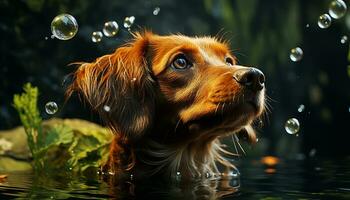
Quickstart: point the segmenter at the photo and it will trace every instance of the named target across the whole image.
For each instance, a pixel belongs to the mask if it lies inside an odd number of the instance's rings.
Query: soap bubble
[[[299,131],[300,127],[299,121],[295,118],[291,118],[287,120],[285,124],[285,129],[287,133],[291,134],[295,134]]]
[[[100,42],[103,36],[102,32],[100,31],[96,31],[92,33],[92,37],[91,38],[94,43],[96,43]]]
[[[305,105],[301,104],[300,106],[299,104],[298,111],[299,113],[300,111],[300,113],[304,111],[305,109]]]
[[[130,29],[130,28],[133,24],[135,20],[135,17],[133,16],[129,16],[131,17],[126,17],[124,20],[124,24],[123,24],[125,28]]]
[[[318,22],[318,26],[323,29],[328,28],[331,24],[332,21],[330,16],[328,14],[324,14],[320,16],[319,17]]]
[[[160,11],[160,7],[156,7],[153,11],[153,15],[158,15]]]
[[[109,22],[105,22],[103,30],[104,35],[107,37],[111,37],[115,36],[118,32],[119,31],[119,27],[116,21],[107,21]]]
[[[53,36],[61,40],[68,40],[74,37],[78,30],[78,24],[76,20],[72,15],[66,14],[62,14],[57,16],[52,20],[51,25],[51,29]]]
[[[296,47],[296,48],[291,49],[290,54],[290,59],[294,62],[300,61],[302,59],[303,55],[303,51],[300,47]]]
[[[58,110],[58,106],[57,105],[55,102],[50,102],[46,103],[45,107],[46,113],[51,115],[55,114]]]
[[[341,42],[343,44],[345,44],[348,40],[348,38],[345,34],[343,37],[342,35]]]
[[[344,1],[340,0],[335,0],[331,2],[329,6],[329,13],[332,18],[337,19],[338,19],[342,17],[346,14],[347,8],[346,3],[345,5]]]

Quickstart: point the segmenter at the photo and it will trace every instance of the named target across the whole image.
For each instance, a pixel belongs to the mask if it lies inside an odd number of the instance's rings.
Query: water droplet
[[[133,24],[135,20],[135,17],[133,16],[129,16],[131,17],[126,17],[124,20],[124,24],[123,24],[125,28],[130,29],[130,28]]]
[[[306,28],[309,28],[310,24],[306,24]]]
[[[343,37],[342,35],[341,42],[343,44],[345,44],[348,40],[348,38],[345,34]]]
[[[107,105],[104,105],[103,109],[107,112],[108,112],[112,109]]]
[[[295,134],[299,131],[300,127],[299,121],[295,118],[290,118],[292,119],[288,119],[285,124],[285,129],[287,133],[291,134]]]
[[[304,111],[305,109],[305,105],[301,104],[300,106],[299,104],[298,111],[299,113],[300,111],[300,113]]]
[[[50,199],[54,199],[54,196],[50,196]]]
[[[332,21],[330,16],[327,14],[322,14],[324,15],[319,16],[318,22],[318,26],[323,29],[324,29],[328,28],[331,24]]]
[[[50,102],[46,103],[45,107],[46,113],[51,115],[55,114],[58,110],[58,106],[57,105],[55,102]]]
[[[294,62],[300,61],[302,59],[303,55],[303,51],[300,47],[296,47],[296,48],[291,49],[290,54],[290,59]]]
[[[96,31],[92,33],[92,38],[91,36],[92,42],[97,43],[101,41],[103,36],[102,32],[100,31]]]
[[[130,174],[130,180],[133,180],[133,174]]]
[[[50,38],[53,39],[56,37],[53,35],[51,35]]]
[[[256,143],[259,142],[259,138],[256,138]]]
[[[46,35],[45,40],[48,40],[48,37]]]
[[[342,17],[346,14],[347,8],[346,3],[345,5],[344,1],[340,0],[335,0],[331,2],[329,6],[329,13],[332,18],[337,19],[338,19]]]
[[[107,37],[111,37],[115,36],[118,32],[119,31],[119,27],[116,21],[107,21],[109,22],[105,22],[103,30],[103,34]]]
[[[136,79],[135,76],[132,80],[133,82],[137,80]]]
[[[72,167],[69,167],[70,172],[72,169]]]
[[[74,37],[78,30],[78,24],[76,20],[72,15],[66,14],[62,14],[57,16],[52,20],[51,25],[51,29],[53,36],[61,40],[68,40]]]
[[[155,15],[155,16],[159,14],[160,10],[160,7],[156,7],[153,11],[153,15]]]

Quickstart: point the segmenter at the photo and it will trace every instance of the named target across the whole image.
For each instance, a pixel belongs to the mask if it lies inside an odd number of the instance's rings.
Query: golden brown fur
[[[179,171],[183,177],[197,177],[209,172],[214,173],[218,172],[217,162],[227,167],[233,167],[222,155],[231,154],[222,148],[219,139],[225,136],[235,134],[243,130],[247,133],[251,141],[255,142],[255,134],[251,126],[252,121],[263,113],[264,103],[264,78],[262,74],[258,79],[258,85],[251,86],[249,77],[244,74],[251,69],[236,65],[235,58],[231,54],[227,44],[210,37],[188,37],[180,35],[161,36],[148,32],[142,34],[136,33],[133,41],[119,48],[112,54],[103,56],[90,63],[82,63],[74,75],[74,81],[67,91],[68,97],[75,91],[80,94],[102,118],[115,134],[111,147],[110,158],[106,166],[110,170],[116,173],[128,171],[150,173],[160,173],[173,176]],[[112,109],[108,112],[103,109],[106,105]]]

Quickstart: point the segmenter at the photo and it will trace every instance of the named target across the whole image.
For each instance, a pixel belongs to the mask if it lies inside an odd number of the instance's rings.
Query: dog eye
[[[225,60],[226,64],[230,66],[233,66],[234,64],[234,62],[232,58],[228,57],[226,57]]]
[[[172,67],[176,69],[186,69],[192,66],[192,64],[187,60],[185,56],[181,54],[182,55],[179,55],[175,58],[171,64]]]

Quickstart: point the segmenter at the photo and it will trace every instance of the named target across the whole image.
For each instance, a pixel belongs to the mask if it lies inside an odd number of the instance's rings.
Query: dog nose
[[[246,87],[254,91],[259,91],[263,89],[264,88],[265,78],[264,74],[259,69],[255,68],[246,68],[248,69],[243,69],[237,70],[234,74],[234,78],[237,82]]]

